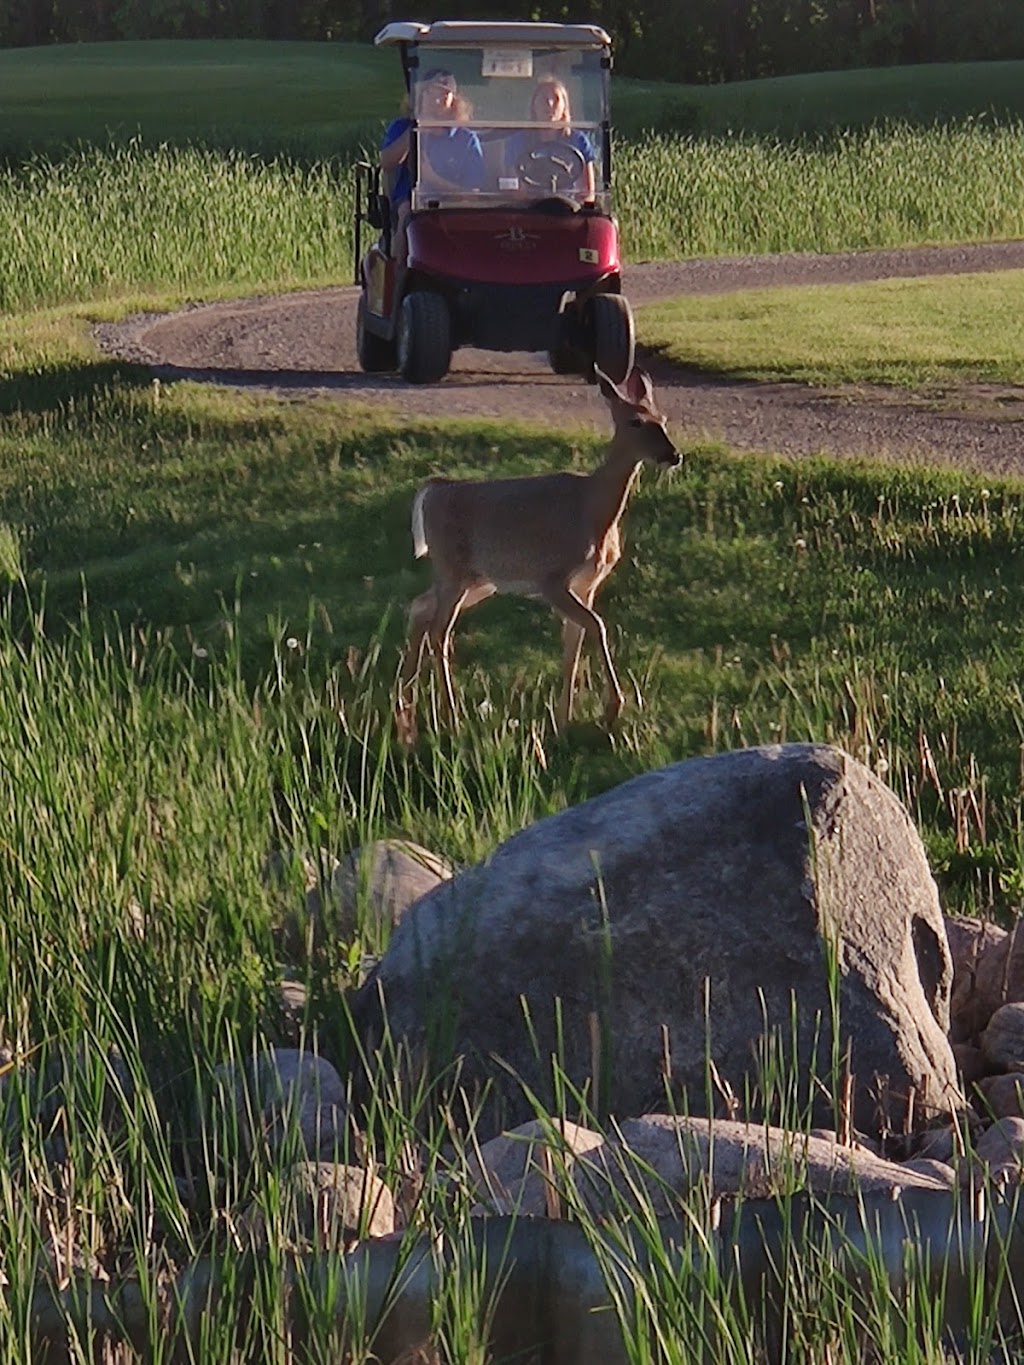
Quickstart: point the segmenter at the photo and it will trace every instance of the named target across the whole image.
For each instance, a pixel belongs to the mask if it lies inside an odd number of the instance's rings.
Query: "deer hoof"
[[[418,733],[414,709],[410,706],[399,705],[396,709],[394,715],[397,738],[405,747],[410,748],[414,746],[418,737]]]

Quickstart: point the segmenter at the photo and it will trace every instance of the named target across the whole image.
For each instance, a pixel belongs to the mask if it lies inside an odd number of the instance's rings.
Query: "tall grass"
[[[330,410],[150,390],[68,354],[48,359],[13,319],[3,335],[8,383],[0,419],[0,840],[0,1040],[12,1058],[0,1084],[1,1356],[37,1360],[30,1323],[48,1305],[75,1358],[98,1358],[81,1282],[106,1275],[143,1303],[146,1359],[172,1360],[159,1288],[178,1273],[192,1298],[203,1363],[295,1360],[281,1308],[300,1275],[312,1360],[388,1358],[384,1340],[357,1310],[377,1293],[359,1256],[295,1263],[303,1212],[291,1178],[301,1147],[293,1112],[272,1144],[251,1120],[257,1095],[235,1113],[217,1067],[250,1068],[262,1043],[288,1037],[277,986],[287,971],[308,987],[302,1040],[344,1068],[357,1052],[343,996],[388,937],[361,909],[355,932],[295,942],[296,891],[260,877],[267,854],[300,849],[320,863],[383,834],[411,836],[460,863],[476,860],[528,822],[669,758],[764,740],[823,739],[842,744],[888,780],[913,811],[950,899],[964,908],[1012,908],[1024,893],[1021,660],[1020,489],[950,476],[739,460],[697,449],[675,483],[641,488],[631,520],[631,549],[607,597],[622,670],[646,696],[612,740],[585,723],[556,738],[548,714],[558,649],[526,605],[502,605],[463,643],[465,715],[459,735],[430,733],[413,757],[394,747],[388,714],[398,628],[393,606],[415,586],[406,560],[408,488],[439,463],[457,473],[569,466],[578,455],[556,434],[392,427]],[[0,310],[161,290],[195,292],[348,279],[350,176],[341,159],[314,164],[136,142],[28,164],[0,175]],[[632,256],[886,244],[1021,233],[1023,130],[974,124],[919,132],[902,127],[797,144],[652,136],[618,150],[624,236]],[[424,1318],[450,1360],[479,1360],[506,1249],[473,1236],[465,1145],[434,1087],[402,1075],[398,1048],[379,1065],[359,1148],[339,1138],[337,1157],[373,1161],[397,1189],[409,1183],[408,1228],[383,1296],[429,1272],[444,1286]],[[714,1209],[697,1209],[685,1267],[643,1211],[612,1245],[606,1277],[630,1359],[750,1358],[763,1323],[708,1271]],[[827,1253],[800,1266],[789,1289],[800,1359],[855,1362],[872,1334],[877,1360],[940,1359],[945,1345],[923,1272],[895,1295],[881,1265],[854,1299]],[[972,1358],[986,1360],[993,1331],[983,1288],[976,1288]],[[777,1106],[798,1113],[776,1053],[764,1065]]]
[[[35,159],[24,167],[0,173],[0,311],[58,301],[107,297],[137,288],[169,288],[183,292],[215,285],[246,285],[350,278],[350,237],[351,173],[332,162],[306,169],[294,163],[197,148],[144,149],[138,142],[106,149],[84,148],[64,160]]]
[[[0,310],[125,294],[142,288],[200,292],[215,288],[350,280],[352,179],[349,163],[334,159],[305,166],[285,158],[270,159],[199,148],[148,147],[138,141],[105,149],[82,149],[63,160],[38,159],[0,174]],[[630,259],[787,251],[821,251],[1024,236],[1024,124],[995,127],[978,120],[951,127],[894,126],[787,143],[753,137],[711,138],[651,134],[617,147],[616,192],[625,250]]]
[[[654,135],[619,147],[615,165],[616,191],[626,246],[631,259],[791,251],[823,252],[850,249],[1019,237],[1024,235],[1024,124],[990,125],[979,119],[955,125],[924,128],[896,125],[785,142],[739,134],[717,138]]]

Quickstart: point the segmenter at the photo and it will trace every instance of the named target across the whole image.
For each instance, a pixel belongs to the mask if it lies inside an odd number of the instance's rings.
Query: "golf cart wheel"
[[[571,347],[566,344],[561,345],[548,351],[548,360],[551,370],[558,375],[566,375],[578,373],[579,367]]]
[[[451,320],[447,302],[441,295],[432,291],[424,290],[409,294],[401,302],[397,330],[397,352],[398,368],[403,378],[409,383],[429,383],[439,381],[449,370],[451,359]]]
[[[621,383],[633,368],[635,349],[635,333],[632,311],[627,299],[619,294],[602,294],[594,297],[590,304],[594,364],[615,383]]]
[[[366,304],[365,295],[360,295],[357,307],[356,340],[358,361],[362,370],[368,374],[381,373],[395,370],[397,362],[395,342],[377,336],[366,328]]]

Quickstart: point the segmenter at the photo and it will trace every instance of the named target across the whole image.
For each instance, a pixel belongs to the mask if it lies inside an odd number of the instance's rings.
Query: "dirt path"
[[[359,371],[354,349],[356,289],[349,287],[195,307],[170,315],[140,317],[94,329],[103,352],[149,365],[164,379],[185,378],[266,388],[297,397],[312,393],[358,399],[400,412],[428,415],[528,419],[547,424],[573,422],[604,430],[607,417],[594,389],[578,379],[554,376],[540,356],[495,354],[466,349],[456,353],[451,374],[438,386],[409,386],[395,376],[365,376]],[[722,380],[646,357],[662,406],[673,425],[683,433],[721,440],[736,448],[803,455],[818,453],[949,464],[983,471],[1024,474],[1024,386],[970,386],[916,393],[863,386],[831,392],[802,385]],[[677,294],[726,292],[738,289],[1024,268],[1024,241],[945,248],[924,248],[822,256],[792,255],[642,263],[626,268],[624,289],[634,304]]]

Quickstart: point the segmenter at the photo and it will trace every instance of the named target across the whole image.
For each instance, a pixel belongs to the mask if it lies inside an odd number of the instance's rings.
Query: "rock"
[[[953,1128],[950,1124],[935,1128],[927,1129],[920,1133],[915,1152],[915,1159],[928,1159],[947,1164],[951,1163],[956,1153],[957,1143]]]
[[[952,1043],[952,1050],[958,1074],[964,1087],[968,1087],[988,1073],[988,1066],[983,1053],[979,1047],[969,1043]]]
[[[474,1214],[518,1214],[528,1216],[550,1216],[562,1201],[566,1178],[571,1171],[575,1157],[602,1145],[604,1140],[601,1134],[565,1120],[544,1124],[535,1120],[520,1126],[485,1143],[468,1161],[468,1174],[478,1199]]]
[[[958,1183],[956,1170],[951,1164],[929,1157],[915,1157],[900,1163],[898,1169],[908,1171],[915,1175],[937,1182],[947,1189],[955,1189]]]
[[[251,1152],[258,1143],[265,1142],[271,1152],[289,1152],[293,1143],[295,1156],[343,1160],[350,1150],[352,1137],[344,1087],[333,1065],[312,1052],[284,1048],[266,1048],[253,1059],[240,1063],[230,1062],[218,1067],[214,1079],[214,1117],[230,1124],[229,1131],[239,1131],[245,1149]]]
[[[1009,1165],[1019,1167],[1024,1156],[1024,1118],[1015,1117],[997,1119],[977,1140],[974,1150],[977,1159],[992,1167]]]
[[[288,1172],[280,1208],[275,1213],[275,1229],[294,1245],[302,1249],[350,1251],[356,1243],[371,1238],[391,1235],[395,1230],[394,1206],[390,1190],[378,1176],[368,1168],[324,1161],[298,1162]],[[268,1220],[260,1203],[252,1203],[237,1219],[238,1230],[252,1246],[263,1247],[268,1243]]]
[[[978,1082],[976,1089],[983,1099],[978,1106],[979,1112],[994,1119],[1013,1117],[1024,1117],[1024,1072],[1014,1072],[1006,1074],[988,1077]]]
[[[379,840],[352,852],[334,868],[328,884],[332,932],[344,939],[352,938],[360,929],[375,942],[383,934],[384,941],[414,903],[452,876],[453,869],[446,861],[416,843],[405,840]],[[311,920],[323,919],[323,902],[319,888],[314,887],[307,895],[307,914]],[[365,906],[365,921],[361,913]]]
[[[991,1017],[981,1037],[981,1049],[989,1068],[996,1071],[1005,1072],[1024,1070],[1024,1002],[1012,1002],[999,1007]]]
[[[287,1042],[292,1046],[299,1046],[307,1019],[308,991],[304,982],[286,976],[280,982],[278,988],[278,1006],[282,1032]]]
[[[992,949],[1006,941],[1007,932],[988,921],[974,917],[948,916],[944,920],[953,966],[953,983],[950,1010],[950,1036],[953,1043],[968,1042],[979,1034],[996,1008],[1004,1002],[1002,975],[1005,956],[1004,949],[997,970],[990,970],[996,959],[995,954],[989,958],[990,967],[984,972],[979,984],[978,969],[982,958]]]
[[[385,945],[393,928],[418,899],[452,876],[453,868],[443,859],[411,840],[378,840],[352,851],[340,862],[321,852],[316,859],[307,854],[279,852],[267,859],[261,872],[264,883],[279,895],[283,904],[282,948],[288,959],[303,961],[333,939],[350,940],[360,931],[374,949]]]
[[[372,1054],[388,1031],[437,1073],[457,1055],[466,1089],[489,1084],[478,1131],[483,1139],[533,1116],[518,1077],[554,1112],[550,1057],[557,1057],[571,1085],[587,1091],[594,1111],[625,1117],[665,1107],[664,1067],[668,1066],[678,1112],[706,1113],[708,1051],[723,1083],[737,1097],[758,1083],[758,1055],[769,1047],[764,1021],[782,1050],[796,1031],[796,1052],[785,1061],[806,1084],[815,1123],[832,1124],[833,1112],[809,1076],[829,1070],[831,1013],[827,959],[835,957],[841,1050],[850,1047],[854,1079],[852,1121],[869,1136],[901,1125],[912,1086],[918,1120],[960,1104],[947,1032],[952,967],[935,886],[916,829],[895,796],[860,763],[828,746],[787,745],[737,751],[685,762],[641,776],[592,801],[543,820],[503,844],[487,863],[467,870],[422,898],[398,925],[390,947],[352,1003],[355,1022]],[[880,1120],[877,1090],[891,1111]]]
[[[953,960],[953,995],[949,1005],[950,1035],[955,1043],[967,1043],[978,1037],[995,1011],[1009,999],[1021,998],[1008,993],[1011,970],[1014,984],[1024,995],[1024,964],[1018,961],[1020,950],[1013,954],[1013,963],[1009,959],[1014,937],[990,921],[946,916],[946,931]]]
[[[804,1190],[821,1194],[871,1192],[896,1188],[945,1189],[945,1182],[861,1150],[841,1146],[834,1137],[830,1140],[761,1125],[749,1125],[735,1121],[653,1114],[620,1123],[617,1137],[577,1158],[572,1177],[579,1202],[593,1215],[615,1215],[646,1206],[658,1217],[679,1213],[679,1198],[700,1186],[712,1197],[742,1194],[755,1199]]]

